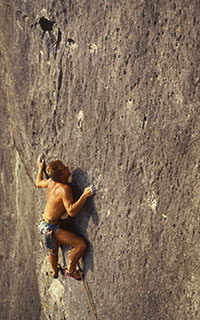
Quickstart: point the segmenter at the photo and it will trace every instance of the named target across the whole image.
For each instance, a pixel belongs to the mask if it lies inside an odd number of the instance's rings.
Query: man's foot
[[[55,272],[52,271],[50,272],[53,278],[56,279],[58,278],[59,271]]]
[[[78,281],[81,281],[83,276],[83,275],[82,271],[78,270],[75,270],[71,272],[68,271],[66,267],[65,270],[64,270],[67,277],[70,277]],[[81,271],[81,275],[80,274]],[[82,275],[82,277],[80,276]]]
[[[59,272],[60,270],[62,273],[62,269],[60,265],[58,263],[57,267],[57,271],[55,272],[56,271],[52,271],[50,272],[53,278],[56,279],[58,278]]]

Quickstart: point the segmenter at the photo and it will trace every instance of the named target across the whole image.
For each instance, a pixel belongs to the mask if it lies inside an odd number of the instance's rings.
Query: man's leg
[[[56,244],[56,249],[55,247],[53,254],[51,250],[49,250],[49,261],[53,270],[53,277],[57,275],[56,274],[58,271],[58,266],[57,268],[58,262],[58,252],[59,246],[60,245]]]
[[[81,258],[85,251],[87,247],[87,243],[86,242],[83,238],[79,237],[72,233],[68,231],[62,229],[58,229],[55,233],[55,238],[59,244],[68,245],[72,247],[73,247],[69,258],[69,262],[67,268],[70,273],[74,271],[77,264],[80,258]]]

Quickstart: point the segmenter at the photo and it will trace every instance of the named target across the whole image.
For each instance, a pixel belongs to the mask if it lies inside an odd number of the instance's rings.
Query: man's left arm
[[[84,205],[87,199],[93,195],[94,194],[94,190],[92,186],[85,188],[83,193],[80,197],[76,202],[74,202],[72,194],[72,192],[69,186],[65,186],[64,190],[63,188],[62,196],[63,204],[69,216],[74,217]]]
[[[43,179],[43,172],[44,164],[44,160],[41,161],[39,157],[37,164],[38,164],[38,172],[35,183],[36,187],[40,188],[44,188],[48,187],[48,184],[49,180],[45,179]]]

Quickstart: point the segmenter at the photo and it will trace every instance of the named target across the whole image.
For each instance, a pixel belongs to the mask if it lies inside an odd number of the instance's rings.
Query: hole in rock
[[[73,39],[69,38],[67,40],[67,44],[69,45],[73,45],[75,42]]]
[[[53,27],[53,26],[56,22],[55,21],[51,21],[45,18],[46,17],[41,17],[39,21],[40,26],[41,28],[44,32],[48,31],[52,31]]]

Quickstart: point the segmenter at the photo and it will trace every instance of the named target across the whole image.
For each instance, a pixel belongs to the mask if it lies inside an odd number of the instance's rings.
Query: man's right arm
[[[39,157],[37,162],[38,166],[38,172],[35,183],[36,187],[41,188],[47,188],[48,186],[48,184],[49,180],[45,179],[43,179],[43,172],[44,164],[44,160],[40,161],[40,159]]]
[[[62,198],[64,206],[68,214],[72,217],[74,217],[84,205],[87,199],[93,195],[94,194],[93,187],[90,187],[86,188],[80,198],[79,198],[75,203],[73,198],[71,189],[68,187],[66,187],[63,191],[63,196]]]

